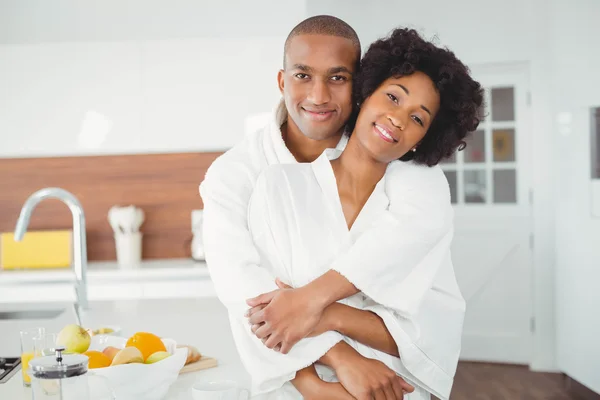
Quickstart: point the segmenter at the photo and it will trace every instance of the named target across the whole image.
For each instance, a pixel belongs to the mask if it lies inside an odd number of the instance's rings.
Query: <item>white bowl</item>
[[[89,370],[89,375],[99,375],[107,378],[117,400],[159,400],[165,397],[170,387],[176,380],[187,358],[187,348],[177,348],[174,340],[166,338],[161,338],[171,356],[153,364],[142,364],[138,363],[119,365]],[[128,338],[106,335],[97,335],[92,338],[89,350],[96,350],[100,351],[109,346],[124,348]]]

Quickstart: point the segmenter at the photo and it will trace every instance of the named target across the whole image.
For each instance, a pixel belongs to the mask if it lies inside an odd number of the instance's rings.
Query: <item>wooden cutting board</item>
[[[179,374],[181,374],[198,371],[210,368],[216,367],[218,364],[217,359],[203,356],[200,360],[197,361],[184,366],[180,371]]]

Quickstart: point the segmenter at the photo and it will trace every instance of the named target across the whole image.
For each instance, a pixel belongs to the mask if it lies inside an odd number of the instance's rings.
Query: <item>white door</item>
[[[532,245],[530,135],[528,128],[528,91],[527,66],[522,64],[472,67],[473,76],[485,87],[485,118],[467,141],[466,149],[458,152],[453,159],[442,164],[451,188],[455,212],[455,236],[452,248],[452,256],[458,282],[467,303],[462,346],[461,359],[526,364],[530,363],[532,312]]]

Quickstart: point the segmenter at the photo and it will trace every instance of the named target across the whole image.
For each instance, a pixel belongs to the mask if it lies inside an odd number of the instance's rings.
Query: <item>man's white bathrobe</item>
[[[252,394],[275,392],[277,398],[293,398],[299,395],[289,383],[296,371],[315,362],[340,340],[346,340],[362,354],[385,363],[418,389],[406,399],[428,399],[430,392],[441,398],[448,398],[460,350],[464,303],[457,286],[450,258],[450,245],[453,228],[447,181],[439,167],[429,168],[401,162],[393,162],[349,232],[346,227],[333,174],[328,158],[337,156],[336,151],[328,151],[312,164],[298,164],[282,141],[280,127],[287,116],[281,103],[270,126],[250,136],[214,162],[200,188],[205,208],[204,233],[207,262],[218,296],[228,308],[233,336],[241,358],[253,381]],[[253,335],[243,314],[247,310],[246,299],[276,289],[274,278],[278,277],[295,287],[308,283],[330,269],[336,269],[363,292],[342,301],[355,307],[373,311],[381,317],[398,345],[400,358],[393,357],[360,344],[335,332],[328,332],[318,337],[302,339],[286,356],[268,349]],[[320,367],[319,372],[324,379],[335,380],[328,369]],[[337,149],[346,146],[343,139]]]

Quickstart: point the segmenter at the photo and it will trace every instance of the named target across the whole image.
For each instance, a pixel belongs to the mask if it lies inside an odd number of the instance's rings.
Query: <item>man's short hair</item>
[[[360,61],[361,51],[360,41],[356,32],[351,26],[342,20],[336,17],[327,15],[319,15],[317,16],[309,17],[295,26],[289,34],[285,42],[284,51],[283,66],[285,69],[286,54],[291,41],[295,37],[301,35],[327,35],[345,38],[351,40],[356,52],[357,61]]]

